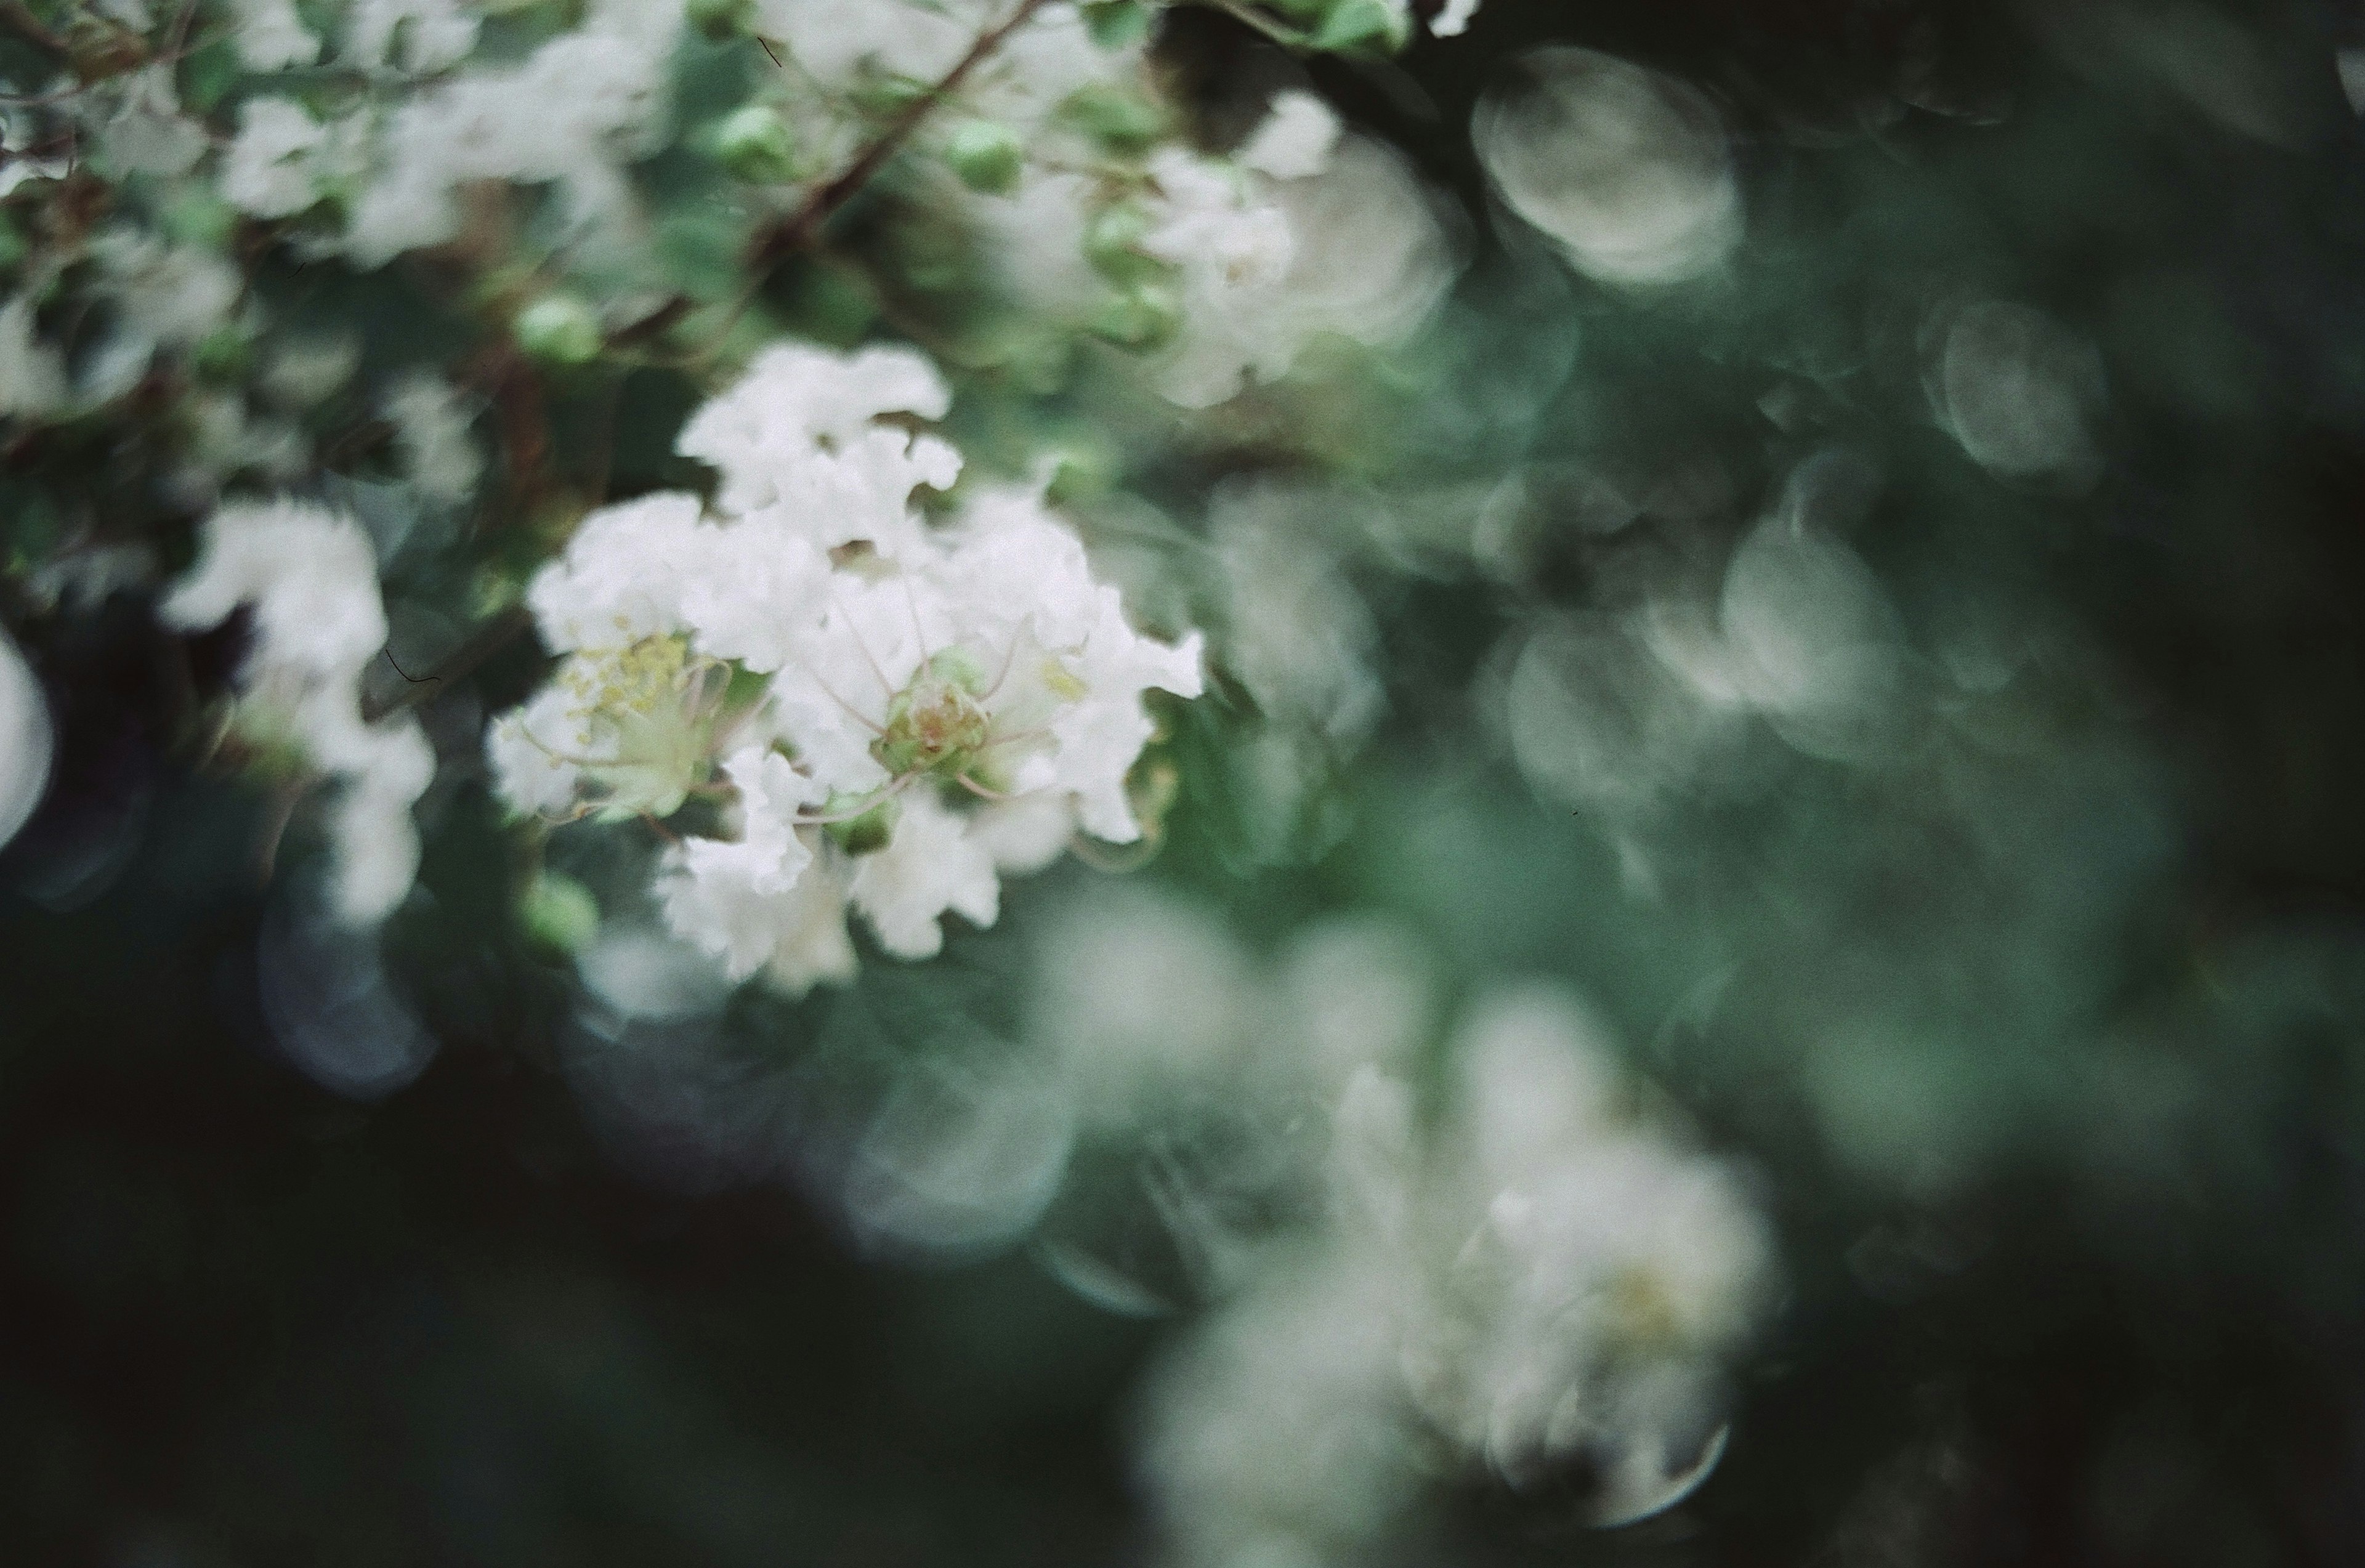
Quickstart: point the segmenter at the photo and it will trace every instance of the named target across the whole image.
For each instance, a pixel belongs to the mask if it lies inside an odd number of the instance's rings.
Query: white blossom
[[[118,174],[147,174],[168,179],[185,174],[203,158],[209,140],[203,126],[181,112],[172,66],[157,63],[118,78],[106,91],[89,94],[89,106],[100,162]]]
[[[354,261],[371,267],[411,248],[442,242],[456,232],[459,218],[454,192],[463,183],[482,178],[558,185],[575,228],[626,212],[630,196],[617,164],[640,152],[662,112],[666,44],[679,22],[678,3],[622,4],[598,5],[580,28],[551,38],[517,65],[466,71],[411,96],[393,111],[377,135],[377,172],[356,193],[344,241]]]
[[[483,459],[471,435],[472,411],[448,382],[430,372],[413,372],[400,376],[388,386],[379,401],[382,411],[394,425],[397,454],[405,477],[425,498],[443,506],[456,506],[472,497],[483,469]]]
[[[241,61],[250,71],[268,72],[313,63],[319,56],[320,42],[303,24],[292,0],[235,0],[236,27],[233,39]]]
[[[479,19],[462,0],[355,0],[348,14],[343,43],[344,57],[353,63],[372,68],[395,65],[415,73],[442,71],[465,60],[476,46]]]
[[[847,354],[790,345],[769,351],[689,421],[678,447],[720,471],[712,509],[690,494],[657,494],[594,511],[526,593],[546,645],[568,655],[551,688],[496,723],[487,744],[503,795],[514,810],[546,816],[669,814],[696,789],[719,790],[734,801],[726,839],[693,838],[670,856],[657,890],[670,925],[740,979],[764,969],[792,991],[846,972],[845,910],[859,912],[888,952],[920,958],[938,950],[947,913],[986,925],[997,916],[1000,875],[1039,869],[1078,829],[1117,843],[1140,837],[1125,779],[1153,730],[1140,698],[1150,686],[1189,697],[1200,690],[1199,639],[1162,644],[1131,627],[1116,590],[1095,581],[1080,541],[1031,488],[981,488],[943,525],[919,513],[913,492],[954,483],[960,456],[945,442],[880,419],[942,416],[948,399],[933,366],[907,350],[875,348]]]
[[[1463,34],[1482,6],[1483,0],[1445,0],[1444,5],[1428,25],[1429,32],[1435,37],[1456,37]]]
[[[21,294],[0,308],[0,416],[36,417],[59,411],[66,400],[66,378],[63,359],[57,350],[40,342],[35,335],[34,298]]]
[[[251,612],[252,644],[239,673],[242,722],[300,745],[309,765],[341,787],[329,819],[336,865],[331,890],[332,909],[348,924],[367,924],[386,916],[409,890],[417,868],[418,844],[409,809],[432,780],[435,757],[415,721],[409,717],[371,724],[360,715],[361,676],[386,642],[387,623],[368,534],[354,520],[301,502],[225,504],[207,520],[200,560],[158,607],[166,624],[187,630],[216,626],[242,606]]]
[[[117,299],[121,316],[118,333],[127,343],[139,345],[142,356],[158,345],[185,345],[199,341],[229,319],[244,287],[237,268],[220,254],[196,245],[175,244],[125,223],[102,230],[92,245],[104,274],[104,288]]]
[[[1238,155],[1241,166],[1278,180],[1300,179],[1318,174],[1328,163],[1342,129],[1337,116],[1318,96],[1300,89],[1277,94],[1269,106],[1268,114]]]
[[[33,812],[46,789],[53,749],[52,729],[44,695],[14,640],[0,629],[0,847],[11,841]]]

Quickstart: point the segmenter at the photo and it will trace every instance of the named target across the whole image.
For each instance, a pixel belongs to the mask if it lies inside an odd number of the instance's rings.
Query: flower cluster
[[[1398,1062],[1369,1060],[1351,1071],[1329,1113],[1317,1223],[1262,1249],[1228,1301],[1174,1351],[1154,1386],[1144,1460],[1184,1562],[1360,1560],[1447,1453],[1473,1457],[1516,1488],[1575,1471],[1590,1478],[1587,1504],[1596,1524],[1621,1524],[1673,1506],[1713,1469],[1723,1446],[1722,1369],[1766,1301],[1773,1277],[1771,1238],[1735,1171],[1688,1150],[1642,1115],[1596,1023],[1564,992],[1540,987],[1482,998],[1451,1041],[1449,1086],[1428,1115]]]
[[[656,890],[669,925],[742,979],[760,969],[792,991],[852,969],[845,909],[859,910],[887,951],[913,958],[936,952],[947,911],[984,925],[996,918],[999,873],[1040,868],[1079,831],[1119,844],[1143,835],[1126,778],[1153,729],[1141,697],[1151,687],[1188,698],[1201,689],[1199,639],[1166,645],[1134,631],[1113,588],[1095,582],[1078,538],[1029,489],[981,489],[940,525],[923,518],[914,492],[949,489],[962,465],[953,446],[882,417],[940,418],[948,395],[928,362],[905,349],[873,348],[848,354],[786,345],[762,354],[741,381],[698,411],[678,445],[718,472],[712,505],[686,493],[657,494],[593,512],[527,595],[545,644],[566,656],[549,688],[496,725],[488,745],[507,801],[545,819],[672,817],[693,801],[719,805],[724,832],[691,834],[669,852]]]

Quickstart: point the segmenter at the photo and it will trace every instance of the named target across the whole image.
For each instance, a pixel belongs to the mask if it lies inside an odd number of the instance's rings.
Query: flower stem
[[[979,35],[969,50],[943,77],[906,106],[877,138],[868,144],[840,173],[814,190],[794,212],[758,233],[750,248],[749,263],[759,271],[813,244],[830,219],[867,185],[918,129],[931,112],[1046,4],[1048,0],[1021,0],[1006,18]]]

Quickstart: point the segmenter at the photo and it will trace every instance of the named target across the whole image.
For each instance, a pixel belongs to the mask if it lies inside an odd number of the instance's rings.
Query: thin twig
[[[23,38],[44,50],[62,58],[69,54],[70,49],[66,39],[41,23],[23,0],[6,0],[0,6],[0,20]]]
[[[813,192],[796,211],[759,233],[750,250],[750,261],[759,270],[812,244],[824,226],[872,179],[943,100],[957,92],[967,77],[1045,5],[1048,0],[1021,0],[1007,18],[981,34],[959,61],[942,78],[909,104],[882,133],[859,152],[846,169]]]

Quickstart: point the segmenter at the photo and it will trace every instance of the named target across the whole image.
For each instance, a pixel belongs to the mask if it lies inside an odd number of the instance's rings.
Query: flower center
[[[896,778],[925,773],[951,778],[970,770],[989,741],[992,720],[975,694],[981,680],[973,661],[955,652],[936,655],[911,685],[890,700],[881,734],[871,744],[872,756]]]

